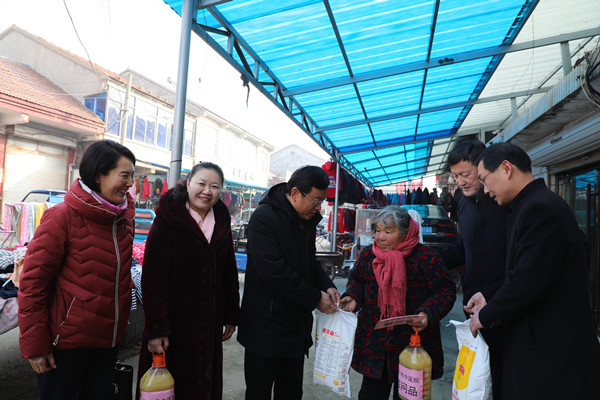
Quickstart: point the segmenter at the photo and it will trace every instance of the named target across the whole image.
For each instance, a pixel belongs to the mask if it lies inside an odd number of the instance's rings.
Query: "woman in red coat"
[[[19,308],[20,343],[22,356],[27,359],[38,376],[40,399],[68,400],[73,399],[107,399],[117,356],[117,346],[126,331],[131,304],[131,290],[133,286],[130,273],[132,258],[134,203],[128,191],[133,184],[135,157],[127,148],[115,142],[104,140],[93,144],[84,152],[79,169],[81,177],[73,183],[63,202],[45,211],[26,253],[18,296]]]
[[[140,355],[138,380],[151,364],[151,352],[159,353],[166,349],[166,363],[175,380],[175,394],[177,399],[213,400],[222,398],[222,341],[228,340],[234,332],[239,316],[239,286],[230,225],[231,219],[227,208],[219,198],[224,184],[223,172],[216,164],[204,162],[194,166],[189,174],[186,185],[178,185],[160,198],[155,219],[147,239],[142,276],[142,295],[145,314],[145,330]]]
[[[441,378],[443,367],[443,357],[439,321],[452,309],[456,294],[456,287],[436,251],[419,243],[419,226],[410,216],[407,210],[398,206],[388,206],[379,213],[373,223],[374,243],[363,250],[350,273],[346,290],[339,304],[343,310],[353,312],[359,310],[352,367],[364,376],[358,400],[387,400],[393,384],[394,390],[393,399],[399,399],[397,387],[399,354],[408,344],[413,330],[419,330],[422,344],[432,359],[432,379]],[[374,329],[377,322],[382,319],[415,314],[421,316],[421,320],[411,325],[397,325],[392,328]]]

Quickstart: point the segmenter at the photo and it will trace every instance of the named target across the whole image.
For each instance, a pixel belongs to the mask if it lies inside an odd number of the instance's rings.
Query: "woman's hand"
[[[420,321],[414,323],[408,324],[411,326],[415,329],[416,332],[419,332],[423,330],[427,327],[428,323],[428,316],[423,311],[416,315],[418,315],[422,317]]]
[[[340,300],[339,305],[340,309],[344,311],[351,312],[355,312],[356,308],[357,308],[358,304],[356,300],[350,296],[346,296]]]
[[[222,341],[226,341],[229,340],[235,331],[236,327],[233,325],[225,325]]]
[[[147,347],[149,352],[156,353],[162,353],[168,349],[169,345],[169,341],[168,337],[160,337],[152,339],[151,338],[148,342],[148,346]]]
[[[28,361],[33,369],[37,374],[41,374],[52,370],[57,368],[54,357],[53,356],[53,352],[45,355],[29,358]]]

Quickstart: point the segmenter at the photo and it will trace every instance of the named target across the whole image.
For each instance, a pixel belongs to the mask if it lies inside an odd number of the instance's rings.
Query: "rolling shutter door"
[[[4,203],[13,202],[20,202],[29,191],[35,189],[47,189],[66,190],[66,184],[68,169],[68,148],[24,139],[9,135],[7,142],[5,164],[5,178],[3,196]]]

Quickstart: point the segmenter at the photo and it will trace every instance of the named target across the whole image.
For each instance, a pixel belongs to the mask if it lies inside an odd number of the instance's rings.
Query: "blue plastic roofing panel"
[[[501,60],[503,55],[472,57],[467,61],[457,61],[467,52],[483,51],[512,43],[539,0],[482,0],[477,2],[460,0],[366,0],[234,0],[196,11],[192,28],[276,104],[327,152],[368,186],[380,186],[413,179],[443,168],[436,153],[436,165],[431,165],[432,150],[437,142],[447,140],[455,135],[478,97]],[[163,0],[181,15],[181,0]]]

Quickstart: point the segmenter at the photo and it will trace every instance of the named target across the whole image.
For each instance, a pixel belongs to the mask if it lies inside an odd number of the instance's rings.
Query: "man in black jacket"
[[[248,257],[238,336],[238,340],[245,348],[245,360],[246,400],[269,400],[273,391],[275,399],[297,400],[302,398],[302,383],[304,358],[312,344],[312,311],[316,308],[325,313],[334,313],[339,302],[339,293],[316,259],[315,237],[317,224],[322,218],[319,212],[329,184],[329,177],[320,167],[306,166],[295,171],[288,182],[273,186],[261,200],[248,224]]]
[[[478,292],[468,302],[466,310],[472,313],[471,330],[475,336],[478,329],[502,324],[504,332],[504,352],[503,395],[510,400],[531,399],[600,399],[600,345],[596,336],[588,292],[588,264],[583,239],[572,211],[563,199],[547,188],[543,179],[534,179],[529,156],[520,148],[510,143],[499,143],[489,147],[481,153],[478,165],[478,175],[488,194],[499,204],[509,206],[506,279],[494,296],[489,298]]]
[[[448,163],[455,180],[463,193],[458,203],[459,239],[454,245],[439,251],[449,269],[465,265],[465,271],[461,278],[463,289],[463,306],[476,292],[482,292],[486,298],[491,298],[503,283],[505,274],[506,244],[506,230],[507,208],[500,206],[484,192],[483,186],[479,181],[476,160],[486,147],[481,141],[462,141],[449,153]],[[502,355],[503,341],[501,329],[496,329],[485,329],[481,331],[490,349],[490,363],[492,378],[492,388],[494,400],[502,399],[501,387],[502,377]]]

